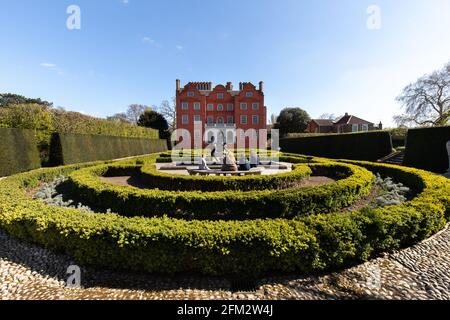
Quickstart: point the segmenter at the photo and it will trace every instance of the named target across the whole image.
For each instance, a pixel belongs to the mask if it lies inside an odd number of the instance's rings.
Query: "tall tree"
[[[279,129],[281,137],[289,133],[300,133],[306,131],[307,125],[311,118],[306,111],[300,108],[284,108],[281,112],[274,127],[275,129]]]
[[[145,111],[145,110],[150,108],[149,106],[137,104],[133,104],[129,106],[126,112],[127,118],[129,121],[130,122],[136,125],[140,117]]]
[[[162,102],[158,110],[166,119],[168,123],[169,127],[169,131],[172,132],[176,127],[176,102],[175,98],[172,98],[172,103],[166,100],[162,101]]]
[[[3,93],[5,94],[0,94],[0,107],[4,107],[10,105],[32,104],[36,104],[41,105],[48,107],[52,107],[53,106],[52,102],[45,101],[40,99],[41,98],[32,99],[34,98],[28,98],[20,95],[9,93]]]
[[[415,82],[405,87],[402,93],[397,99],[401,104],[404,109],[404,114],[395,116],[394,121],[399,125],[439,126],[448,124],[450,120],[450,62],[444,68],[422,77]]]
[[[168,132],[169,126],[167,121],[163,115],[157,112],[150,109],[147,109],[140,117],[137,123],[140,127],[141,126],[158,130],[161,139],[167,139],[169,136]]]

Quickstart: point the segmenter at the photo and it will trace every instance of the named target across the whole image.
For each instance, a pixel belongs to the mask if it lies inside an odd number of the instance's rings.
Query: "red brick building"
[[[362,119],[352,115],[345,113],[345,115],[335,121],[328,119],[314,119],[309,122],[307,127],[306,132],[311,133],[341,133],[360,132],[378,130],[382,130],[382,122],[377,126],[373,123]]]
[[[266,108],[264,104],[264,85],[261,81],[258,88],[249,82],[240,82],[238,90],[234,90],[231,81],[225,85],[218,85],[213,88],[211,82],[189,82],[182,89],[180,80],[176,80],[176,123],[177,129],[186,129],[189,133],[192,147],[197,140],[196,147],[203,147],[211,141],[213,135],[217,142],[225,141],[229,145],[241,145],[245,142],[247,148],[250,135],[260,138],[266,137]],[[180,141],[188,138],[183,136]]]

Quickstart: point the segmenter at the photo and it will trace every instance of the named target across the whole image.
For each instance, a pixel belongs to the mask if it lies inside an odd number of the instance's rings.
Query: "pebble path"
[[[320,276],[303,277],[294,275],[279,276],[258,280],[255,292],[232,292],[229,279],[195,276],[182,276],[168,277],[145,274],[127,273],[95,270],[81,267],[81,289],[71,289],[66,286],[68,266],[75,264],[70,257],[57,254],[40,247],[13,239],[0,230],[0,299],[49,299],[53,300],[64,299],[136,299],[245,299],[249,300],[292,299],[434,299],[450,300],[450,223],[442,231],[430,238],[412,247],[372,260],[368,262],[342,271]]]

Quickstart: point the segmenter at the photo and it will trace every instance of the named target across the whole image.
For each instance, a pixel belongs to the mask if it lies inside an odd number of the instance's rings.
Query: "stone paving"
[[[66,288],[67,267],[75,263],[67,256],[56,254],[40,247],[15,240],[0,230],[0,299],[189,299],[247,299],[252,300],[269,299],[437,299],[450,300],[450,223],[444,230],[430,238],[414,246],[370,261],[352,268],[326,275],[304,277],[293,275],[277,276],[259,280],[256,292],[232,292],[230,281],[224,278],[205,277],[192,275],[171,277],[132,273],[122,273],[94,270],[82,267],[80,289],[72,289]]]

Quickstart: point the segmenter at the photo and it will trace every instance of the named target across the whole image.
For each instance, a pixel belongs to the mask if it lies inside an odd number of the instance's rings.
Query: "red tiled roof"
[[[311,120],[313,121],[319,125],[320,126],[331,126],[333,125],[333,121],[328,119],[315,119]]]

